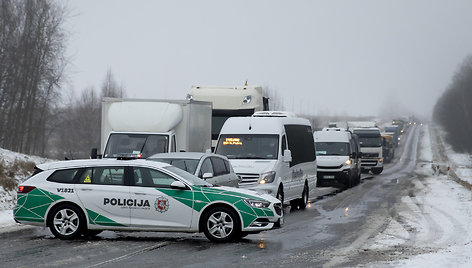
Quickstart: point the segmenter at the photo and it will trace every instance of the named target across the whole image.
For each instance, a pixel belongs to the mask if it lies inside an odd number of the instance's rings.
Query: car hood
[[[248,160],[234,159],[230,159],[231,164],[236,174],[261,174],[273,170],[275,165],[277,161],[275,160]]]
[[[320,166],[338,166],[342,165],[345,161],[349,159],[349,157],[347,156],[319,156],[321,155],[317,156],[317,165]]]
[[[213,188],[220,190],[226,191],[240,193],[238,194],[243,194],[248,196],[248,198],[254,197],[255,198],[262,198],[272,203],[276,203],[280,202],[280,200],[268,194],[263,194],[259,193],[256,191],[248,189],[237,188],[224,186],[216,186]]]

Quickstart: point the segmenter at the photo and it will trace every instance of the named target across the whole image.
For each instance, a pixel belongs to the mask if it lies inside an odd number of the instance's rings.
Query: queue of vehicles
[[[57,238],[70,239],[83,235],[93,236],[104,230],[204,232],[211,241],[224,242],[283,225],[283,204],[304,210],[308,203],[310,190],[320,186],[337,184],[346,189],[359,183],[362,170],[378,174],[383,171],[383,150],[380,129],[370,122],[347,122],[314,132],[309,121],[287,112],[268,111],[267,98],[262,97],[262,87],[193,87],[185,101],[104,98],[102,105],[102,154],[93,148],[91,157],[104,159],[66,161],[38,166],[34,175],[18,187],[18,202],[13,216],[19,223],[47,226]]]

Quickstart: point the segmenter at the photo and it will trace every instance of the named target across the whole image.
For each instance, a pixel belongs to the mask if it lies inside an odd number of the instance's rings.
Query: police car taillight
[[[29,192],[35,189],[35,187],[33,186],[18,186],[17,189],[17,193],[21,193],[24,194]]]

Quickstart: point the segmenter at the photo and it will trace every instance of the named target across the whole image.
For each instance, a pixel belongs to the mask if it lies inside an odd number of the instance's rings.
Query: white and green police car
[[[275,222],[280,222],[283,218],[282,205],[279,200],[268,195],[260,195],[253,191],[228,187],[214,186],[182,170],[164,163],[142,160],[123,160],[77,160],[49,163],[38,165],[33,176],[20,185],[17,190],[18,198],[14,212],[14,219],[19,223],[32,225],[47,226],[56,237],[63,239],[72,239],[82,235],[93,236],[104,230],[203,232],[210,241],[224,242],[233,240],[251,233],[255,233],[273,228]]]

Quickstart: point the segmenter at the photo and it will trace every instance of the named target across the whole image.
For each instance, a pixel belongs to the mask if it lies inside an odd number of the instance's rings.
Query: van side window
[[[171,152],[176,152],[176,139],[174,134],[172,137],[172,143]]]
[[[303,125],[285,125],[285,131],[287,136],[288,144],[288,148],[291,152],[292,156],[292,162],[290,163],[290,167],[296,165],[300,163],[316,161],[316,157],[315,146],[311,126]]]
[[[282,152],[282,156],[284,156],[284,150],[288,149],[287,148],[286,136],[284,134],[282,137],[282,144],[281,148]]]

